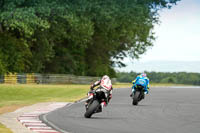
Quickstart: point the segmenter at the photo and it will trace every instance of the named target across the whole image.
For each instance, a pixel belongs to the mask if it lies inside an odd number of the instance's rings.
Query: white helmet
[[[105,75],[101,78],[103,79],[101,80],[110,79],[109,76]]]

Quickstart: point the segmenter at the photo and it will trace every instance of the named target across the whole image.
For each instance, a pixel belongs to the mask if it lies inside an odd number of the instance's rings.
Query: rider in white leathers
[[[102,77],[103,78],[99,80],[92,84],[90,88],[91,91],[88,93],[90,93],[95,89],[93,88],[99,85],[101,86],[95,91],[103,91],[107,100],[101,103],[102,108],[106,106],[107,106],[107,105],[112,97],[112,90],[113,90],[111,81],[109,77],[110,76],[105,75]],[[90,99],[88,99],[85,104],[86,107],[87,105],[88,104]]]

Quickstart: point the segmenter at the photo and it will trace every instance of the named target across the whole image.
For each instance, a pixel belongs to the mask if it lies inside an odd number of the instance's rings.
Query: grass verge
[[[12,133],[12,131],[11,130],[7,128],[3,125],[0,123],[0,133]]]
[[[85,97],[89,87],[89,85],[10,85],[2,84],[4,85],[0,85],[0,108],[7,106],[20,105],[29,105],[40,102],[63,101],[72,102],[81,98]]]

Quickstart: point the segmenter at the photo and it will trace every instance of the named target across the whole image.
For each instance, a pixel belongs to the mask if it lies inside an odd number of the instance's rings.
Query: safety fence
[[[100,79],[100,77],[96,77],[82,76],[78,76],[66,74],[44,74],[31,73],[27,74],[12,74],[0,75],[0,83],[11,84],[89,84],[95,81]],[[113,77],[112,82],[115,83],[116,81],[115,77],[114,79]]]

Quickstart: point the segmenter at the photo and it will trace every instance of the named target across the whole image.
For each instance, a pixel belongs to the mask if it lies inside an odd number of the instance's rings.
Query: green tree
[[[10,72],[29,72],[52,73],[69,73],[79,75],[84,75],[101,76],[105,74],[115,76],[115,72],[113,68],[117,66],[122,67],[126,66],[121,61],[124,57],[139,58],[148,48],[153,46],[154,34],[152,31],[159,19],[158,15],[158,11],[163,8],[169,8],[179,0],[96,0],[12,0],[0,0],[0,31],[1,37],[0,48],[3,54],[0,55],[0,69],[1,73]],[[16,51],[16,57],[12,57],[8,50],[13,52]],[[3,44],[9,37],[9,41]],[[4,46],[9,43],[9,45]]]
[[[31,55],[30,50],[29,50],[25,41],[18,39],[8,34],[1,34],[0,32],[0,45],[1,43],[0,52],[0,73],[13,72],[24,72],[26,69],[25,64],[31,63],[27,60]]]

